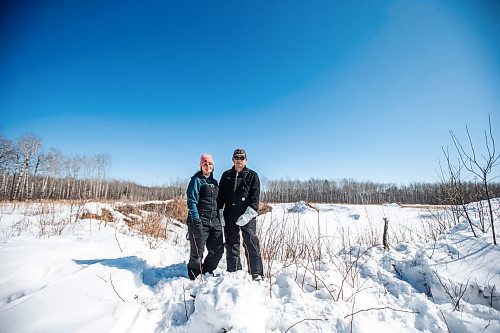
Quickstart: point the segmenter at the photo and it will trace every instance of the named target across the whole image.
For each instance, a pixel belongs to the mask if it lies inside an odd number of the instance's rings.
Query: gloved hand
[[[244,226],[250,222],[250,220],[257,216],[258,214],[253,208],[249,207],[248,206],[244,214],[241,215],[236,222],[237,225],[240,226]]]
[[[223,209],[220,209],[219,212],[219,220],[223,228],[225,226],[225,222],[223,214]]]

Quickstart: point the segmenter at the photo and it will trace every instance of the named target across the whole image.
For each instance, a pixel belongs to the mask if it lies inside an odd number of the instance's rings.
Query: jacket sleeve
[[[197,209],[197,205],[199,200],[199,197],[200,183],[196,177],[192,177],[190,182],[186,193],[187,200],[188,214],[193,220],[198,220],[199,218],[199,214]]]
[[[253,208],[257,213],[259,207],[260,191],[260,180],[257,174],[257,173],[254,172],[254,176],[250,185],[249,194],[249,207]]]
[[[225,184],[226,172],[224,172],[221,177],[220,181],[219,182],[219,188],[217,200],[217,208],[218,210],[223,209],[224,205],[224,200]]]

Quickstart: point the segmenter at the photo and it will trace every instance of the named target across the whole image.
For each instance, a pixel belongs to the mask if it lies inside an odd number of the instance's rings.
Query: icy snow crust
[[[225,258],[220,263],[215,276],[205,276],[195,281],[188,280],[185,264],[189,254],[185,226],[170,226],[168,238],[152,250],[142,235],[129,229],[114,204],[88,203],[82,209],[99,214],[101,208],[109,209],[117,221],[110,223],[89,219],[75,221],[76,208],[64,203],[47,205],[0,203],[0,332],[287,332],[464,332],[500,332],[500,248],[492,244],[490,233],[473,238],[467,223],[462,222],[438,237],[436,242],[423,237],[436,216],[444,211],[401,207],[397,205],[364,206],[323,204],[309,206],[304,203],[274,204],[272,212],[259,217],[258,223],[263,233],[281,220],[283,228],[299,226],[304,234],[318,236],[323,240],[320,260],[300,265],[275,261],[264,265],[270,268],[271,277],[255,283],[245,271],[225,273]],[[386,251],[373,240],[381,238],[384,216],[390,220],[390,250]],[[68,221],[72,222],[61,230],[56,228],[51,235],[40,231],[44,221]],[[345,273],[350,267],[352,274]]]

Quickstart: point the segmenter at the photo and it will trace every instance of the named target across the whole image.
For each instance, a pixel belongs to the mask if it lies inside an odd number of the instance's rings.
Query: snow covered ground
[[[185,226],[169,223],[167,240],[155,243],[128,227],[116,204],[88,203],[84,206],[64,204],[22,204],[0,203],[0,332],[364,332],[500,332],[500,248],[492,244],[491,233],[473,236],[467,223],[462,222],[433,239],[439,219],[444,220],[447,215],[441,209],[405,208],[395,205],[343,205],[321,204],[311,207],[304,203],[274,204],[272,212],[259,217],[267,277],[264,281],[254,283],[246,272],[226,273],[224,257],[215,276],[204,276],[195,281],[188,280],[185,266],[188,256]],[[85,211],[100,214],[102,208],[109,209],[116,221],[111,223],[89,218],[76,220],[75,216]],[[380,244],[384,217],[389,221],[389,250],[385,251]],[[288,249],[285,256],[270,246],[279,241],[279,247]],[[285,260],[270,260],[280,256]]]

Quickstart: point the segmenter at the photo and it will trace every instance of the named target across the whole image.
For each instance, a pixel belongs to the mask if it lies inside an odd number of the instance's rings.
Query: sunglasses
[[[234,156],[232,157],[236,160],[241,160],[239,161],[244,160],[245,160],[246,157],[242,155],[236,155],[238,156]]]

